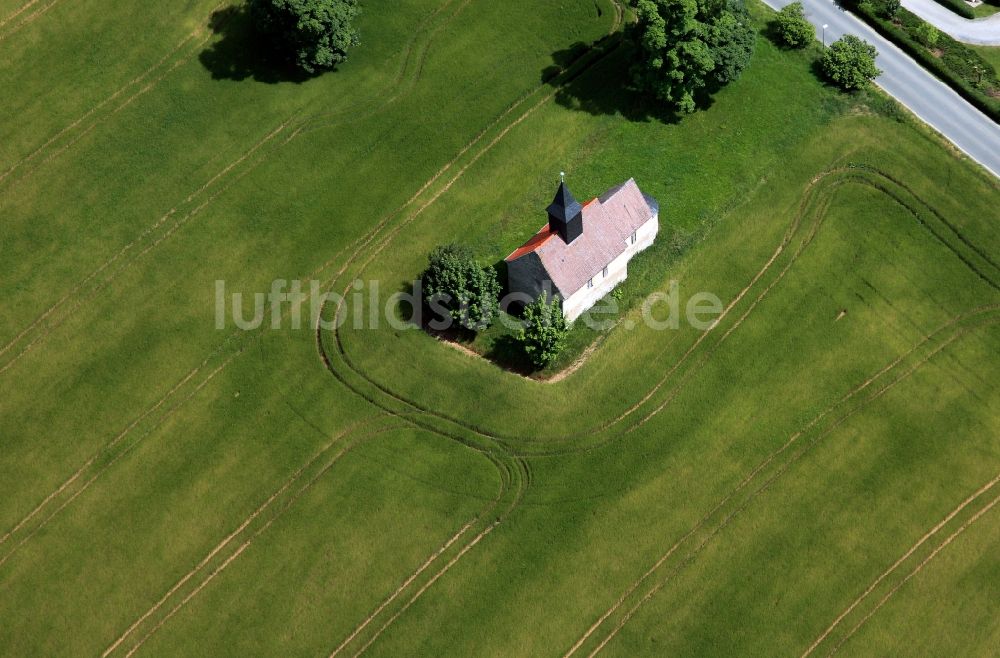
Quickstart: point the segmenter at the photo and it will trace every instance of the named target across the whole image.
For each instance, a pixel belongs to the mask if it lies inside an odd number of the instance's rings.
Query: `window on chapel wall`
[[[608,274],[608,268],[606,265],[603,269],[602,276],[605,278],[607,278]]]
[[[634,232],[631,237],[631,244],[636,244],[637,240],[637,232]]]
[[[593,286],[593,279],[592,277],[589,281],[588,279],[587,288],[592,288]]]

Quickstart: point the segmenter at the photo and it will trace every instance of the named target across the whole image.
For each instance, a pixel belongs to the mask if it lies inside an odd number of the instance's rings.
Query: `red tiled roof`
[[[504,261],[509,262],[535,250],[545,243],[551,237],[557,234],[551,230],[549,225],[545,224],[536,234],[523,245],[510,254]]]
[[[631,179],[625,183],[583,206],[583,233],[570,244],[566,244],[562,239],[548,239],[555,235],[546,224],[535,236],[505,259],[508,263],[533,251],[537,254],[552,281],[565,298],[572,295],[626,250],[630,236],[656,214],[632,178]]]

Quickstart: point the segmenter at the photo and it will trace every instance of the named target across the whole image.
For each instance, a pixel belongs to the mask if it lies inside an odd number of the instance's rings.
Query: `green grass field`
[[[627,91],[624,49],[580,50],[620,28],[620,13],[610,1],[405,0],[364,4],[363,43],[340,70],[308,81],[288,80],[251,57],[244,18],[199,0],[153,8],[133,0],[0,0],[0,81],[9,109],[0,125],[0,279],[8,293],[0,323],[0,648],[3,655],[575,655],[807,654],[990,655],[998,644],[1000,493],[1000,184],[874,94],[845,97],[814,78],[811,53],[783,52],[761,37],[749,72],[696,115],[665,122]],[[280,329],[215,329],[215,281],[252,298],[278,279],[322,280],[324,289],[348,293],[357,278],[400,291],[419,274],[433,245],[458,239],[493,264],[539,227],[561,169],[579,197],[591,197],[631,176],[662,203],[660,242],[637,260],[623,289],[626,314],[601,336],[577,331],[567,363],[600,338],[580,367],[556,384],[529,380],[412,330],[353,330],[351,303],[337,332],[283,322]],[[719,295],[727,309],[713,329],[655,331],[639,321],[641,300],[678,280],[683,301],[699,290]]]

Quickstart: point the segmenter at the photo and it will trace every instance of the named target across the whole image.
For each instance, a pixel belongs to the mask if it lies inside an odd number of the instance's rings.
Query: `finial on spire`
[[[565,172],[560,172],[560,174],[561,182],[564,183],[565,181],[565,176],[566,176]]]

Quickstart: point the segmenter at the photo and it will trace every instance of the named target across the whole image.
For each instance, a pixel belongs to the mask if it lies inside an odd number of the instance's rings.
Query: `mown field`
[[[844,97],[815,79],[810,54],[781,51],[761,36],[751,69],[696,116],[664,121],[626,90],[623,49],[580,50],[620,28],[621,14],[610,1],[405,0],[365,4],[362,45],[338,72],[294,81],[253,58],[242,13],[197,0],[154,7],[132,0],[0,0],[0,84],[6,101],[0,131],[0,279],[7,293],[0,321],[0,653],[7,655],[616,655],[709,654],[990,655],[999,644],[1000,504],[1000,184],[874,96]],[[492,264],[536,230],[561,169],[580,198],[593,196],[631,176],[662,203],[663,241],[641,257],[624,289],[631,308],[572,374],[554,384],[527,380],[412,330],[353,330],[350,304],[339,332],[292,325],[248,331],[215,328],[215,281],[248,295],[269,291],[273,279],[314,279],[342,293],[358,278],[400,291],[419,274],[433,245],[458,239]],[[638,300],[678,280],[683,300],[699,290],[718,294],[727,308],[711,331],[651,329],[639,321]]]

